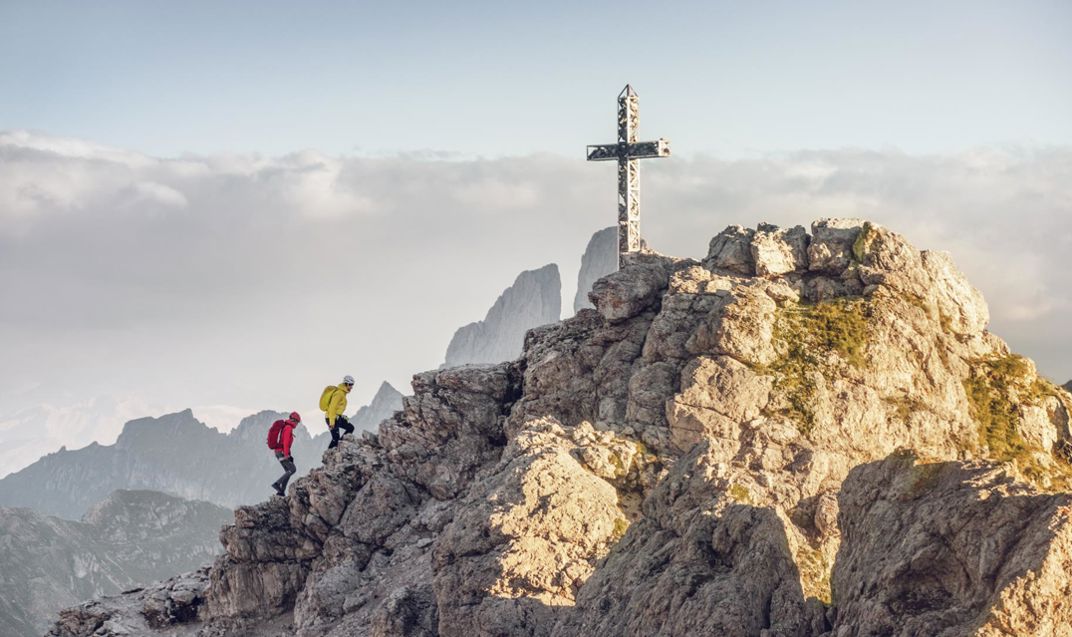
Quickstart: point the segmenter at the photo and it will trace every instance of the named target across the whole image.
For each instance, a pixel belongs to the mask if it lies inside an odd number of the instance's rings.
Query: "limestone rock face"
[[[436,544],[433,556],[435,571],[434,586],[440,611],[440,624],[450,626],[450,634],[536,634],[538,624],[553,624],[553,607],[572,603],[575,589],[593,573],[592,557],[605,554],[618,529],[623,529],[628,522],[619,508],[615,488],[586,468],[583,460],[570,454],[577,446],[555,421],[535,421],[508,444],[492,474],[473,486]],[[535,615],[544,615],[546,619],[533,621]]]
[[[891,230],[858,220],[823,220],[804,228],[729,228],[714,238],[702,262],[641,251],[591,287],[592,307],[567,320],[530,329],[516,361],[419,373],[401,411],[380,424],[379,432],[344,442],[282,499],[236,511],[236,524],[221,533],[226,552],[209,571],[196,619],[176,623],[168,630],[259,635],[285,629],[301,637],[364,635],[733,635],[799,637],[911,634],[978,635],[1057,634],[1072,621],[1064,602],[1072,576],[1065,564],[1072,397],[1038,376],[1034,366],[988,332],[986,303],[944,255],[917,250]],[[124,597],[91,608],[123,618],[132,604]]]
[[[812,224],[812,236],[808,251],[808,268],[813,271],[822,271],[841,274],[854,260],[859,260],[858,253],[854,253],[854,245],[861,234],[860,221],[853,219],[823,219]]]
[[[149,634],[153,629],[179,626],[179,630],[170,634],[189,636],[196,634],[196,628],[189,623],[196,619],[199,607],[203,602],[203,593],[208,575],[208,566],[197,571],[143,588],[138,588],[127,591],[121,596],[83,603],[77,607],[62,611],[59,619],[47,635],[91,634],[132,635]]]
[[[757,231],[739,226],[730,226],[711,240],[708,255],[703,264],[705,268],[724,270],[745,276],[755,274],[755,262],[752,250],[752,243]]]
[[[607,227],[593,234],[582,256],[580,268],[578,272],[577,287],[573,307],[575,313],[585,308],[593,307],[588,295],[596,281],[618,269],[618,227]]]
[[[981,635],[1059,635],[1072,633],[1072,493],[1044,494],[1011,478],[1001,467],[988,463],[915,463],[913,458],[903,456],[861,466],[849,473],[839,497],[842,545],[832,576],[838,600],[834,636],[974,634]]]
[[[468,364],[492,364],[512,360],[520,354],[525,332],[534,327],[559,320],[561,313],[561,282],[556,264],[549,264],[539,269],[522,272],[510,287],[501,294],[482,321],[475,322],[457,329],[448,347],[443,367],[453,367]]]
[[[824,626],[823,608],[817,601],[806,602],[783,522],[774,510],[736,501],[725,493],[712,500],[710,488],[712,451],[707,445],[699,445],[686,457],[680,460],[644,503],[644,515],[631,527],[603,564],[579,591],[573,612],[566,614],[554,629],[553,635],[642,635],[661,634],[684,635],[760,635],[765,629],[779,635],[813,634],[812,626]]]
[[[760,276],[783,275],[792,272],[807,270],[809,264],[808,255],[809,236],[803,226],[796,226],[790,229],[783,229],[767,224],[761,224],[752,239],[750,248],[756,274]]]

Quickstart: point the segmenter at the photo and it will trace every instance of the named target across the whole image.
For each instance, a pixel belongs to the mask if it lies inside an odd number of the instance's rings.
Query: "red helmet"
[[[289,416],[289,419],[294,422],[301,422],[301,418],[300,415],[296,412],[291,412]]]

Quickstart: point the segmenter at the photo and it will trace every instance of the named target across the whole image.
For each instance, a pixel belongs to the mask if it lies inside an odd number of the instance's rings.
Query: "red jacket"
[[[284,425],[280,434],[280,439],[282,446],[282,452],[285,457],[291,457],[291,447],[293,440],[293,429],[296,425],[295,423],[289,420],[285,420]]]

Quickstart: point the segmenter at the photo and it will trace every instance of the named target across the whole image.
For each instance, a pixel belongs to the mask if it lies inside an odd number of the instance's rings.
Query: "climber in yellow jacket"
[[[342,436],[348,433],[353,434],[354,426],[350,423],[344,414],[347,406],[347,395],[352,389],[354,385],[354,378],[347,374],[339,385],[326,387],[321,396],[320,407],[326,413],[325,421],[331,433],[332,440],[327,448],[335,448]]]

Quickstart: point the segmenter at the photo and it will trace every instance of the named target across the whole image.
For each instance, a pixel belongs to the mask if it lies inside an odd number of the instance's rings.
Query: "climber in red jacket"
[[[297,471],[291,452],[291,448],[293,441],[293,429],[301,424],[301,416],[296,412],[292,412],[287,419],[275,421],[269,430],[268,439],[268,445],[274,452],[285,472],[280,478],[271,485],[279,496],[285,496],[286,487],[290,477]]]

